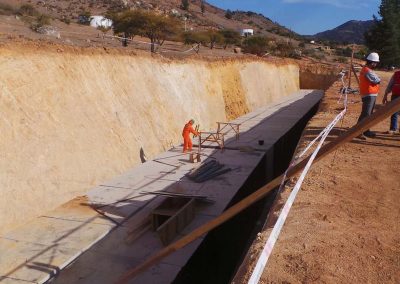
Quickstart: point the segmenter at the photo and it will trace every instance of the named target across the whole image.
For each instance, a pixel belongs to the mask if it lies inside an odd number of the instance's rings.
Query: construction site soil
[[[400,209],[398,205],[400,200],[400,134],[392,136],[385,133],[388,129],[390,121],[384,121],[372,129],[377,132],[377,138],[364,141],[356,139],[313,166],[305,180],[259,283],[400,283]],[[303,135],[300,146],[304,145],[315,137],[334,118],[341,108],[342,104],[338,104],[338,91],[341,86],[338,81],[328,90],[318,113],[309,123]],[[356,123],[361,107],[360,98],[355,95],[350,95],[350,105],[344,121],[339,123],[327,140],[331,141]],[[249,254],[251,259],[255,260],[271,230],[270,226],[252,247]],[[275,207],[281,208],[294,185],[295,180],[291,180]],[[382,93],[390,78],[390,73],[378,72],[383,79],[381,94],[378,99],[378,108],[382,98]],[[248,271],[255,263],[248,265]],[[249,278],[248,272],[244,279]]]
[[[385,121],[373,128],[378,134],[377,139],[355,140],[312,167],[304,183],[262,277],[260,283],[400,283],[400,238],[398,234],[400,230],[400,209],[398,205],[400,198],[400,154],[400,135],[390,136],[386,133],[389,121]],[[70,57],[74,54],[97,55],[137,55],[144,56],[144,51],[125,51],[113,48],[85,48],[34,42],[17,42],[13,40],[3,45],[3,51],[12,49],[14,55],[19,51],[47,52],[52,51]],[[314,138],[333,118],[342,107],[338,103],[340,83],[335,83],[327,92],[318,113],[309,123],[303,135],[301,146]],[[327,88],[332,82],[332,65],[318,64],[311,68],[308,62],[296,63],[301,65],[300,74],[301,88]],[[225,109],[226,118],[233,118],[249,111],[249,106],[233,104],[244,94],[234,92],[230,85],[238,86],[239,78],[226,70],[218,69],[218,78],[225,83],[221,93],[232,95],[222,99],[233,109]],[[351,94],[349,110],[343,122],[337,126],[327,140],[331,141],[342,132],[356,123],[361,106],[359,97]],[[252,248],[250,254],[256,255],[261,248],[271,229],[269,228]],[[271,58],[259,61],[269,61],[275,65],[284,65],[295,61],[282,61]],[[385,87],[392,73],[379,72],[383,79],[382,87]],[[289,186],[276,206],[281,207],[290,191]],[[196,65],[197,60],[212,59],[198,55],[189,64]],[[159,55],[159,60],[166,65],[173,63]],[[241,58],[242,63],[254,61],[254,58]],[[234,59],[225,59],[224,63],[237,61]],[[382,93],[377,101],[381,104]]]

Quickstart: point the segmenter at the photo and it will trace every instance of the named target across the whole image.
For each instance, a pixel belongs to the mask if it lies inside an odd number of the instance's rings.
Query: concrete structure
[[[252,29],[246,28],[248,29],[242,29],[241,32],[241,36],[246,37],[255,35],[254,34],[254,30]]]
[[[101,27],[106,28],[111,28],[113,24],[113,21],[110,19],[106,18],[103,16],[91,16],[90,21],[90,26],[97,28]]]
[[[271,155],[275,143],[297,123],[322,97],[323,92],[304,91],[285,97],[273,104],[256,110],[231,122],[241,123],[240,140],[236,140],[236,134],[233,130],[226,133],[227,143],[225,152],[209,148],[202,151],[204,160],[213,159],[230,167],[232,171],[216,179],[198,184],[184,177],[195,165],[188,162],[188,155],[182,154],[182,146],[175,147],[159,155],[154,159],[132,169],[108,182],[98,186],[89,192],[87,196],[78,198],[50,212],[23,226],[0,237],[0,280],[4,283],[43,283],[57,274],[74,260],[74,264],[60,273],[54,283],[113,283],[126,270],[161,249],[162,245],[157,235],[149,230],[138,233],[151,213],[166,197],[150,195],[148,192],[164,192],[205,195],[216,202],[212,205],[198,204],[194,221],[185,228],[180,235],[188,234],[194,229],[219,215],[258,165],[265,155]],[[170,283],[203,240],[199,239],[190,245],[166,258],[160,263],[138,277],[132,283]],[[253,147],[256,151],[247,152],[240,151],[241,147]],[[264,145],[258,145],[258,140],[264,140]],[[266,170],[271,171],[272,164]]]

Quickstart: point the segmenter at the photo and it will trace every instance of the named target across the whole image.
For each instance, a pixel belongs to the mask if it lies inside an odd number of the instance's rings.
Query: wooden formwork
[[[235,136],[236,140],[239,140],[240,132],[240,128],[241,124],[236,123],[222,122],[217,122],[218,127],[217,128],[217,133],[220,133],[225,134],[227,133],[222,133],[223,130],[227,128],[228,128],[228,132],[231,128],[235,133]]]
[[[208,142],[217,143],[221,150],[223,150],[225,146],[225,140],[224,135],[223,133],[213,132],[200,132],[198,136],[199,138],[198,149],[198,153],[202,152],[201,151],[201,146],[206,142]]]
[[[156,208],[152,213],[152,226],[153,230],[157,232],[159,236],[161,241],[164,245],[168,245],[193,219],[195,214],[195,198],[169,197]]]

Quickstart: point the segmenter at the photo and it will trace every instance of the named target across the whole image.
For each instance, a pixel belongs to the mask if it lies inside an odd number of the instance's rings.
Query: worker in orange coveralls
[[[192,149],[192,141],[190,135],[191,133],[197,136],[200,134],[193,128],[193,125],[195,122],[192,118],[184,127],[182,133],[183,139],[184,137],[184,142],[183,153],[187,152],[187,150],[191,151]]]

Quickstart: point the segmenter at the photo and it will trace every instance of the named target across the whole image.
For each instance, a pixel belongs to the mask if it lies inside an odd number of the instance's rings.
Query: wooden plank
[[[241,125],[241,123],[237,123],[225,122],[216,122],[218,123],[228,125]]]
[[[151,194],[155,195],[173,197],[192,198],[200,202],[214,204],[215,202],[216,201],[207,197],[209,196],[201,195],[193,195],[177,193],[173,193],[165,192],[166,193],[160,192],[148,192],[144,191],[141,193]]]
[[[359,78],[355,69],[354,65],[352,64],[351,68],[355,76],[358,86],[360,87],[360,83]]]
[[[176,208],[158,208],[160,209],[155,209],[152,214],[158,215],[169,216],[174,216],[176,213]]]
[[[352,70],[353,63],[354,57],[354,47],[352,44],[352,51],[351,60],[349,68],[349,79],[348,88],[351,88],[351,84]]]
[[[130,245],[132,244],[145,233],[151,229],[151,224],[149,220],[146,224],[129,233],[127,237],[125,239],[126,244]]]
[[[128,281],[155,264],[165,257],[189,244],[220,225],[229,220],[250,206],[264,197],[280,184],[284,176],[283,174],[276,178],[269,183],[228,209],[219,216],[196,229],[191,233],[185,236],[161,250],[147,259],[139,265],[129,270],[119,278],[117,284],[127,283]],[[371,127],[386,119],[394,113],[400,110],[400,100],[394,100],[384,106],[378,110],[369,117],[359,123],[328,144],[322,147],[315,159],[314,164],[339,148],[345,143],[350,141],[358,136]],[[294,166],[287,174],[287,180],[302,171],[309,160],[309,156]]]

